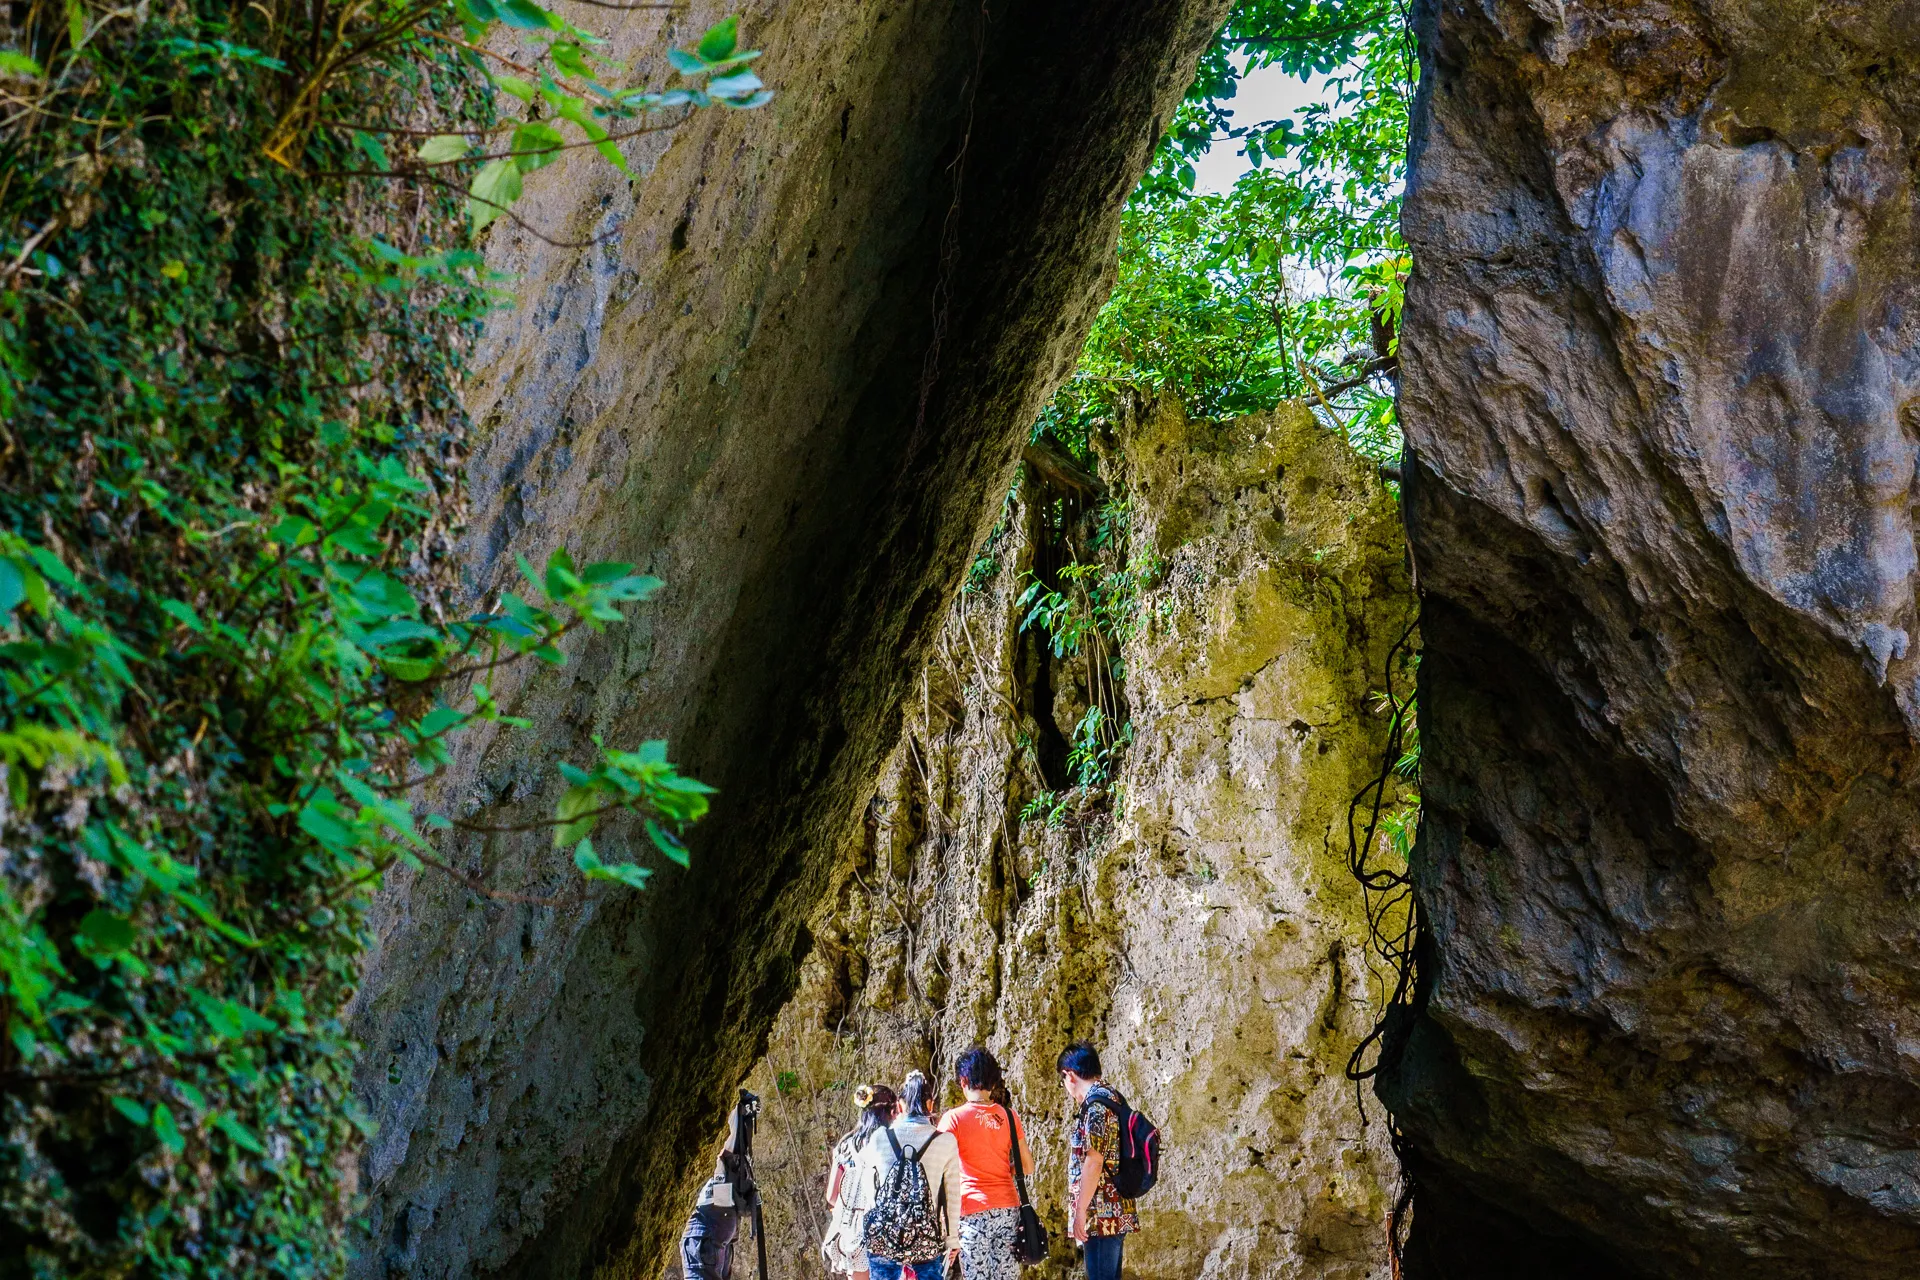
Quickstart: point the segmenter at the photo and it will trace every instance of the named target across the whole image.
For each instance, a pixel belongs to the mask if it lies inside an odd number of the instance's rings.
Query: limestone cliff
[[[1224,0],[1116,0],[1093,21],[1066,0],[992,0],[979,4],[754,0],[736,8],[777,98],[761,112],[709,112],[632,146],[634,182],[581,151],[529,176],[522,212],[544,239],[502,220],[489,234],[491,263],[515,275],[518,304],[488,330],[469,400],[478,423],[466,568],[476,594],[511,585],[517,553],[539,563],[552,548],[647,566],[669,585],[630,627],[571,643],[567,668],[500,687],[511,708],[541,726],[534,735],[465,744],[448,803],[495,826],[550,813],[555,761],[587,757],[596,732],[618,747],[665,736],[680,763],[722,791],[714,816],[695,833],[693,871],[665,868],[649,892],[587,891],[544,833],[448,840],[444,856],[520,900],[476,898],[447,877],[396,875],[383,893],[355,1030],[364,1045],[359,1085],[377,1129],[364,1166],[369,1228],[356,1272],[363,1277],[583,1276],[603,1266],[623,1276],[663,1258],[715,1116],[791,990],[832,858],[886,752],[906,685],[999,499],[1018,437],[1082,341],[1113,248],[1119,209],[1224,9]],[[737,7],[560,4],[640,80],[666,81],[665,52]]]
[[[1101,1043],[1114,1081],[1164,1126],[1169,1162],[1128,1253],[1128,1274],[1146,1280],[1355,1280],[1386,1276],[1384,1219],[1396,1172],[1378,1104],[1364,1123],[1343,1066],[1378,1013],[1382,987],[1366,956],[1359,891],[1344,866],[1347,801],[1379,763],[1386,723],[1372,693],[1413,608],[1396,505],[1368,465],[1297,406],[1227,424],[1189,423],[1171,402],[1124,425],[1104,457],[1115,490],[1095,508],[1026,474],[907,698],[903,727],[859,828],[841,848],[796,996],[778,1018],[750,1084],[767,1098],[758,1171],[767,1191],[776,1277],[817,1277],[826,1152],[854,1118],[853,1086],[921,1068],[946,1081],[959,1050],[983,1042],[1003,1060],[1041,1163],[1035,1189],[1059,1246],[1048,1274],[1065,1275],[1064,1144],[1068,1105],[1052,1065],[1060,1047],[1082,1035]],[[1142,575],[1122,651],[1057,657],[1018,601],[1036,574],[1052,585],[1065,564],[1089,559],[1089,540],[1103,564]],[[1133,729],[1117,772],[1105,786],[1072,787],[1058,750],[1094,701],[1121,706]],[[1100,668],[1116,655],[1124,675],[1108,693]]]
[[[1920,660],[1914,520],[1920,393],[1920,240],[1916,240],[1915,139],[1920,137],[1920,8],[1907,0],[1634,0],[1630,3],[1429,0],[1418,7],[1423,70],[1405,226],[1415,260],[1402,339],[1409,526],[1426,599],[1421,693],[1427,809],[1416,874],[1430,927],[1419,1018],[1385,1090],[1407,1122],[1419,1184],[1414,1262],[1422,1275],[1893,1277],[1920,1274],[1920,940],[1914,902],[1920,887]]]

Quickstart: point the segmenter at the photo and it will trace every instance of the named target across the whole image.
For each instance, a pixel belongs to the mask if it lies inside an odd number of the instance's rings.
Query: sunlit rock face
[[[511,275],[516,304],[488,327],[468,399],[478,426],[464,567],[476,596],[513,585],[518,555],[540,564],[552,549],[646,566],[669,585],[628,627],[570,637],[564,670],[500,672],[497,691],[534,729],[467,742],[441,796],[457,814],[499,827],[551,813],[557,760],[588,760],[595,733],[620,748],[664,736],[687,770],[720,788],[715,815],[696,832],[692,871],[662,867],[649,892],[585,887],[546,832],[449,839],[441,855],[508,896],[482,899],[439,873],[397,874],[381,897],[356,1026],[362,1096],[377,1128],[362,1171],[370,1226],[355,1268],[360,1277],[656,1275],[731,1089],[752,1065],[811,945],[805,925],[894,737],[902,697],[1004,489],[1018,439],[1075,353],[1102,293],[1121,206],[1225,9],[1225,0],[1116,0],[1097,15],[1064,0],[976,3],[758,1],[738,10],[776,100],[759,112],[712,111],[632,146],[633,182],[582,150],[531,176],[520,211],[544,239],[503,220],[490,232],[489,261]],[[665,81],[664,52],[733,10],[702,1],[686,8],[560,6],[643,80]],[[635,830],[609,828],[602,853],[651,860]]]
[[[1108,791],[1071,790],[1044,744],[1073,734],[1112,656],[1093,645],[1057,658],[1020,603],[1037,563],[1060,565],[1058,492],[1024,479],[907,697],[901,736],[833,873],[833,888],[810,923],[817,942],[750,1084],[767,1099],[757,1169],[768,1196],[774,1280],[817,1276],[828,1151],[855,1120],[854,1088],[925,1069],[959,1102],[950,1074],[959,1051],[982,1042],[1001,1059],[1039,1160],[1034,1191],[1057,1248],[1036,1276],[1077,1275],[1066,1233],[1066,1134],[1071,1111],[1054,1063],[1077,1036],[1099,1043],[1109,1077],[1164,1129],[1165,1170],[1126,1249],[1126,1274],[1139,1280],[1387,1280],[1385,1220],[1397,1177],[1382,1109],[1345,1078],[1348,1057],[1379,1016],[1383,979],[1368,958],[1361,891],[1345,864],[1347,801],[1381,765],[1388,723],[1375,694],[1414,610],[1397,507],[1371,467],[1297,405],[1224,424],[1189,423],[1172,401],[1127,423],[1105,452],[1105,469],[1132,531],[1123,560],[1151,567],[1121,657],[1118,693],[1134,735]]]
[[[1422,688],[1427,814],[1416,874],[1430,929],[1424,1009],[1384,1090],[1406,1120],[1420,1183],[1414,1263],[1423,1275],[1886,1277],[1920,1275],[1920,802],[1915,780],[1920,680],[1913,521],[1920,364],[1914,149],[1920,130],[1920,6],[1907,2],[1499,3],[1420,6],[1423,71],[1405,226],[1416,258],[1402,341],[1410,532],[1425,599]]]

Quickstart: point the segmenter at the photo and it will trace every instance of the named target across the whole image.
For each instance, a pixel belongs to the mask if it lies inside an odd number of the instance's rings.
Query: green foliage
[[[1105,786],[1111,779],[1119,756],[1133,740],[1133,726],[1129,720],[1115,732],[1103,707],[1096,704],[1090,706],[1077,724],[1071,739],[1067,765],[1077,785],[1088,789]]]
[[[1070,563],[1057,570],[1057,586],[1049,589],[1035,574],[1015,606],[1028,611],[1018,626],[1021,632],[1037,625],[1048,635],[1054,657],[1064,658],[1079,655],[1091,636],[1099,635],[1108,643],[1102,648],[1113,648],[1138,634],[1142,624],[1141,601],[1146,587],[1165,567],[1153,554],[1124,555],[1129,514],[1124,502],[1109,501],[1096,510],[1088,551],[1107,557]],[[1126,556],[1117,566],[1107,560]]]
[[[571,768],[555,816],[503,827],[419,812],[412,796],[450,762],[452,740],[475,723],[521,727],[493,692],[507,668],[561,663],[567,634],[616,624],[660,584],[624,564],[578,565],[559,551],[516,592],[465,609],[450,558],[460,519],[465,421],[456,395],[467,351],[499,288],[462,238],[562,146],[594,146],[616,165],[620,123],[654,111],[764,101],[730,22],[673,60],[690,87],[657,95],[606,88],[588,36],[530,1],[229,6],[198,0],[157,8],[32,0],[14,8],[1,67],[10,101],[0,180],[0,743],[6,785],[0,815],[0,1115],[0,1252],[9,1273],[48,1277],[337,1274],[350,1210],[342,1180],[362,1128],[348,1101],[353,1049],[340,1020],[358,977],[367,895],[394,863],[440,869],[482,897],[497,891],[441,860],[432,832],[555,829],[585,879],[640,886],[649,869],[595,852],[590,832],[618,810],[668,859],[686,865],[682,828],[706,811],[708,789],[678,774],[657,742]],[[516,93],[479,45],[495,22],[539,35],[527,94]],[[526,120],[493,118],[495,84],[530,107]]]
[[[1054,572],[1052,587],[1036,573],[1016,601],[1016,608],[1026,611],[1018,626],[1021,632],[1037,626],[1048,636],[1048,649],[1055,659],[1086,658],[1090,703],[1071,736],[1066,766],[1075,786],[1087,789],[1105,788],[1113,779],[1119,759],[1133,736],[1131,722],[1125,717],[1119,682],[1125,677],[1121,645],[1138,635],[1143,624],[1142,603],[1144,592],[1165,567],[1153,554],[1128,554],[1130,514],[1124,502],[1108,501],[1096,509],[1082,527],[1087,529],[1081,547],[1089,559],[1074,558]],[[1059,825],[1067,803],[1048,791],[1023,811],[1023,820],[1045,811],[1050,825]]]
[[[1074,375],[1047,407],[1035,427],[1084,459],[1090,434],[1114,420],[1129,397],[1172,389],[1193,417],[1219,419],[1270,408],[1284,399],[1303,398],[1365,451],[1384,458],[1398,455],[1399,442],[1388,375],[1396,369],[1398,320],[1408,259],[1397,229],[1413,61],[1400,10],[1391,0],[1242,0],[1202,64],[1201,73],[1123,217],[1116,288],[1095,323]],[[1227,111],[1243,66],[1325,77],[1325,98],[1292,118],[1231,127]],[[1225,194],[1195,194],[1193,161],[1210,146],[1237,142],[1258,165]]]
[[[1064,791],[1048,790],[1039,793],[1021,808],[1018,819],[1023,823],[1043,818],[1048,828],[1062,826],[1070,808],[1070,794]]]
[[[1376,695],[1376,710],[1392,718],[1398,728],[1401,753],[1392,763],[1391,773],[1406,783],[1395,803],[1381,810],[1380,831],[1388,847],[1404,866],[1411,853],[1420,815],[1421,797],[1418,792],[1420,773],[1421,749],[1416,695],[1411,693],[1399,698],[1384,691]],[[1420,658],[1416,652],[1409,659],[1409,677],[1417,672]]]

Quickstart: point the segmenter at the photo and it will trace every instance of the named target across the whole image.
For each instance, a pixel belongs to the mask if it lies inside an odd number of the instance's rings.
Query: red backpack
[[[1135,1199],[1150,1191],[1156,1184],[1160,1168],[1160,1130],[1145,1115],[1133,1110],[1115,1091],[1104,1090],[1089,1096],[1082,1108],[1082,1122],[1085,1122],[1086,1107],[1097,1103],[1111,1110],[1119,1126],[1120,1162],[1112,1175],[1115,1190],[1122,1198]]]

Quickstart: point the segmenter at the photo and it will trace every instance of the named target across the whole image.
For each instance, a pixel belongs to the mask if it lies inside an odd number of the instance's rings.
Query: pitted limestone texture
[[[1915,138],[1920,135],[1920,10],[1911,4],[1712,1],[1433,3],[1418,7],[1423,66],[1405,226],[1416,264],[1401,338],[1409,532],[1426,597],[1421,694],[1426,813],[1414,870],[1430,927],[1423,1009],[1383,1090],[1407,1124],[1420,1191],[1412,1274],[1892,1278],[1919,1272],[1920,1119],[1920,791],[1916,790],[1915,454],[1920,448],[1920,241],[1915,241]]]

